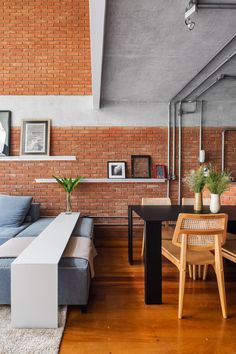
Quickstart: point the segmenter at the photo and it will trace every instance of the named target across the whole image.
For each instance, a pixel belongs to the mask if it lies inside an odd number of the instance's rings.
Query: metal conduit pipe
[[[200,156],[200,152],[202,149],[202,129],[203,113],[203,101],[198,102],[200,103],[200,113],[199,128],[199,158]]]
[[[203,72],[210,63],[228,46],[233,42],[236,37],[235,33],[232,38],[218,51],[196,75],[185,85],[182,88],[175,96],[174,95],[170,101],[170,103],[175,102],[174,103],[174,115],[173,122],[174,120],[173,129],[173,154],[172,158],[173,158],[172,179],[175,179],[175,160],[176,156],[175,145],[175,137],[176,117],[177,112],[176,108],[178,103],[173,101],[175,101],[176,97],[179,95]],[[236,51],[232,53],[208,75],[207,76],[204,80],[204,81],[199,84],[196,88],[191,91],[192,92],[185,97],[187,97],[192,93],[203,83],[211,76],[214,74],[233,57],[236,53]],[[180,196],[178,196],[178,200],[180,201]],[[181,172],[181,165],[179,169]],[[181,185],[179,189],[181,190]],[[179,120],[180,121],[181,117]],[[180,165],[180,160],[179,163]]]
[[[211,88],[217,83],[223,79],[224,78],[223,76],[225,75],[221,75],[217,77],[215,81],[214,79],[214,82],[213,82],[203,90],[196,96],[193,98],[196,99],[200,97],[200,96]]]
[[[179,133],[179,145],[178,168],[178,175],[179,173],[178,180],[178,204],[181,205],[182,195],[182,120],[183,114],[191,114],[196,112],[197,110],[197,102],[196,100],[196,105],[194,110],[190,111],[183,111],[182,106],[184,102],[186,102],[190,103],[195,101],[189,101],[181,100],[179,103],[178,117],[179,117],[178,121]]]
[[[179,110],[179,168],[178,199],[178,203],[180,206],[182,194],[181,192],[182,190],[182,160],[182,150],[181,152],[182,144],[182,114],[186,114],[191,112],[183,112],[182,107],[182,103],[186,101],[182,100],[181,103]],[[220,81],[224,79],[233,79],[236,77],[233,75],[225,75],[223,74],[218,76],[214,82],[212,83],[199,94],[194,98],[196,99],[208,90],[213,86]],[[200,107],[200,108],[199,135],[199,154],[202,147],[202,122],[203,108],[203,104],[201,100]],[[222,170],[224,170],[224,154],[225,136],[225,132],[232,129],[226,129],[222,132]],[[231,130],[236,130],[235,128]]]
[[[224,74],[224,79],[236,80],[236,75],[234,75]]]
[[[207,91],[217,83],[222,80],[225,79],[236,80],[236,76],[234,75],[230,75],[222,74],[218,76],[217,76],[216,80],[212,83],[206,88],[202,91],[196,96],[194,97],[194,101],[195,100],[199,97],[204,93]]]
[[[234,3],[225,3],[219,4],[221,3],[198,3],[197,1],[197,8],[208,9],[236,9],[236,4]]]
[[[217,52],[213,57],[209,59],[205,66],[186,84],[182,87],[180,91],[171,98],[170,103],[174,103],[174,116],[173,121],[174,119],[173,130],[173,137],[175,136],[174,133],[175,128],[176,124],[176,106],[177,102],[174,102],[176,98],[179,95],[194,81],[219,54],[236,39],[236,34],[234,34],[232,38],[221,48],[217,51]],[[236,53],[236,51],[229,55],[229,56],[223,63],[223,64],[218,65],[216,70],[215,70],[209,75],[206,77],[208,78],[216,72],[223,65],[233,57]],[[175,150],[175,146],[173,143],[173,156],[172,179],[175,179],[175,157],[176,153]],[[198,87],[203,83],[201,83],[196,87]],[[196,91],[194,89],[192,92]],[[202,81],[205,82],[205,81],[206,80]]]
[[[176,151],[175,153],[176,145],[175,147],[176,143],[176,103],[174,103],[174,106],[173,110],[174,108],[173,117],[173,132],[172,137],[173,135],[172,144],[173,144],[172,149],[172,160],[173,158],[172,165],[172,180],[174,180],[176,179],[175,172],[175,155]]]
[[[222,171],[224,171],[225,167],[225,133],[229,131],[236,131],[236,128],[226,128],[228,129],[224,129],[222,132]]]
[[[182,176],[182,162],[181,164],[182,156],[182,101],[179,102],[178,120],[179,138],[178,145],[179,143],[178,151],[179,149],[178,167],[178,175],[179,173],[178,180],[178,204],[181,205],[182,187],[182,182],[181,184]]]
[[[167,160],[167,198],[171,197],[170,196],[170,153],[171,135],[171,102],[169,102],[168,109],[168,143]]]
[[[188,94],[185,98],[190,96],[193,92],[197,90],[199,86],[200,86],[205,82],[213,75],[224,65],[231,59],[233,58],[236,53],[236,51],[235,51],[229,55],[229,57],[225,59],[222,63],[218,65],[216,69],[215,69],[208,75],[207,76],[202,82],[189,93]]]
[[[203,72],[206,68],[220,53],[221,52],[228,46],[229,46],[231,42],[233,42],[236,37],[236,34],[234,34],[232,38],[215,54],[199,72],[186,84],[182,87],[180,91],[178,91],[178,93],[173,96],[170,102],[174,102],[174,101],[178,95],[180,95],[189,85],[191,83]],[[231,53],[227,59],[227,61],[236,53],[235,50],[232,54]],[[216,71],[222,66],[220,65],[218,65]],[[209,77],[216,72],[214,71],[214,72],[207,76],[208,77]],[[202,84],[200,84],[196,87],[198,87]],[[204,79],[203,83],[205,81]],[[190,94],[186,95],[189,96],[189,95]],[[224,63],[223,64],[224,66]]]
[[[233,58],[236,53],[236,51],[234,51],[234,52],[230,54],[228,58],[225,59],[222,63],[218,65],[216,69],[215,69],[205,78],[203,82],[193,89],[184,99],[185,99],[190,96],[193,92],[197,90],[197,88],[203,84],[206,81],[214,74],[224,65],[231,59]],[[183,87],[172,99],[170,102],[174,101],[175,97],[176,97],[194,80],[203,70],[212,60],[212,58],[206,65],[203,69],[201,69],[199,73],[191,80],[190,80],[188,84]],[[203,91],[197,96],[194,98],[196,99],[205,92],[209,89],[217,82],[218,82],[221,75],[220,75],[214,83],[210,85]],[[173,165],[172,176],[176,177],[175,176],[175,148],[173,148]],[[174,117],[174,122],[176,122],[176,106],[178,103],[179,102],[175,102]],[[234,37],[224,46],[226,47],[236,36],[235,34]],[[218,51],[217,55],[219,53]]]
[[[182,157],[181,146],[179,145],[179,176],[178,197],[178,204],[182,203],[181,202],[182,192],[181,194],[182,188],[181,180],[182,178],[182,160],[181,162]],[[235,75],[226,75],[222,74],[218,76],[217,76],[216,80],[212,83],[199,94],[194,98],[196,99],[220,81],[224,79],[235,79]],[[202,123],[203,105],[201,101],[200,112],[200,128],[199,147],[199,151],[201,150],[202,144]],[[222,133],[222,170],[224,170],[224,154],[225,136],[225,132],[229,130],[236,130],[236,129],[225,129]],[[180,123],[182,126],[182,117],[183,113],[190,113],[188,112],[183,112],[182,109],[182,102],[184,102],[185,101],[181,101],[181,110],[179,113],[179,130],[180,128],[179,135],[179,143],[180,145],[182,142],[181,133],[182,127],[180,127]]]

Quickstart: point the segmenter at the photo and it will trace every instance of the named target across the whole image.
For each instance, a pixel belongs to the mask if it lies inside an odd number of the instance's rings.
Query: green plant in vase
[[[211,198],[210,209],[212,213],[218,213],[220,209],[220,198],[221,194],[225,192],[228,188],[231,180],[231,172],[227,171],[218,171],[210,165],[209,169],[208,174],[206,178],[206,185],[211,194]]]
[[[199,211],[201,211],[203,206],[202,199],[202,192],[205,186],[206,182],[206,177],[204,172],[204,168],[202,166],[196,170],[191,170],[189,174],[186,178],[186,181],[191,191],[193,191],[195,194],[194,205],[194,210]]]
[[[72,192],[80,182],[82,177],[80,176],[77,177],[73,179],[72,178],[60,177],[53,176],[56,180],[64,189],[66,193],[66,213],[71,213],[72,211],[71,198],[71,194]]]

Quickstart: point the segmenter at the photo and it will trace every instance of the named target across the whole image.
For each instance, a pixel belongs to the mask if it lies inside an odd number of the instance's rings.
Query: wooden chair
[[[162,247],[162,254],[175,265],[176,265],[180,272],[179,295],[179,300],[178,317],[182,319],[185,280],[186,274],[186,265],[198,265],[211,264],[214,268],[216,274],[220,298],[223,317],[227,318],[226,302],[223,267],[221,245],[225,242],[228,217],[226,214],[180,214],[178,218],[172,241],[167,240],[163,240]],[[214,254],[210,252],[214,250]]]
[[[190,278],[193,278],[195,281],[198,275],[198,278],[201,278],[201,276],[203,280],[206,280],[206,278],[208,270],[208,266],[206,263],[203,267],[203,273],[202,270],[202,266],[200,265],[197,266],[193,265],[193,266],[189,264],[188,266],[189,274]],[[194,198],[183,197],[182,200],[182,205],[185,206],[189,206],[187,205],[193,206],[194,204]],[[203,198],[203,205],[209,206],[210,204],[210,198]]]
[[[170,198],[142,198],[142,205],[167,205],[165,206],[171,205],[171,201]],[[173,228],[172,230],[167,226],[169,226],[168,222],[163,223],[165,227],[162,231],[162,235],[163,239],[170,239],[171,241],[173,234]],[[144,253],[145,241],[145,224],[144,226],[143,234],[142,247],[141,255],[143,258]]]

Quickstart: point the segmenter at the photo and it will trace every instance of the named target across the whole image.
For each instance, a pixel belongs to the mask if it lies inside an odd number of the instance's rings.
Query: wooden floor
[[[69,307],[66,327],[61,346],[60,354],[121,354],[156,354],[181,353],[185,354],[194,353],[228,354],[236,353],[236,264],[226,261],[225,266],[226,288],[229,318],[225,321],[222,317],[214,272],[210,272],[208,279],[204,282],[200,280],[194,281],[187,279],[184,307],[184,317],[181,321],[177,319],[178,292],[178,271],[173,265],[163,260],[163,305],[145,305],[143,299],[143,264],[139,261],[133,266],[129,266],[127,259],[127,230],[123,228],[99,228],[95,229],[95,240],[98,253],[95,264],[96,276],[92,283],[90,300],[87,314],[81,314],[78,307]],[[140,260],[141,242],[141,230],[135,229],[135,259]]]

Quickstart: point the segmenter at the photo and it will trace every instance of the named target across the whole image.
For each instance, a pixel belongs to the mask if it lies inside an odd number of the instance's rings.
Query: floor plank
[[[92,283],[90,300],[87,314],[81,314],[78,307],[69,307],[66,327],[61,346],[60,354],[133,354],[140,354],[209,353],[236,353],[236,264],[225,262],[226,291],[227,297],[229,318],[225,321],[222,317],[216,281],[214,272],[210,271],[208,278],[205,282],[201,280],[193,281],[188,278],[186,286],[184,308],[184,317],[181,321],[177,319],[178,294],[178,271],[172,264],[165,260],[163,262],[163,304],[147,306],[143,301],[143,267],[140,256],[142,237],[142,232],[141,228],[135,228],[135,257],[137,261],[134,266],[129,266],[127,260],[127,229],[118,227],[106,228],[98,227],[95,231],[95,242],[99,254],[95,262],[96,276]]]

